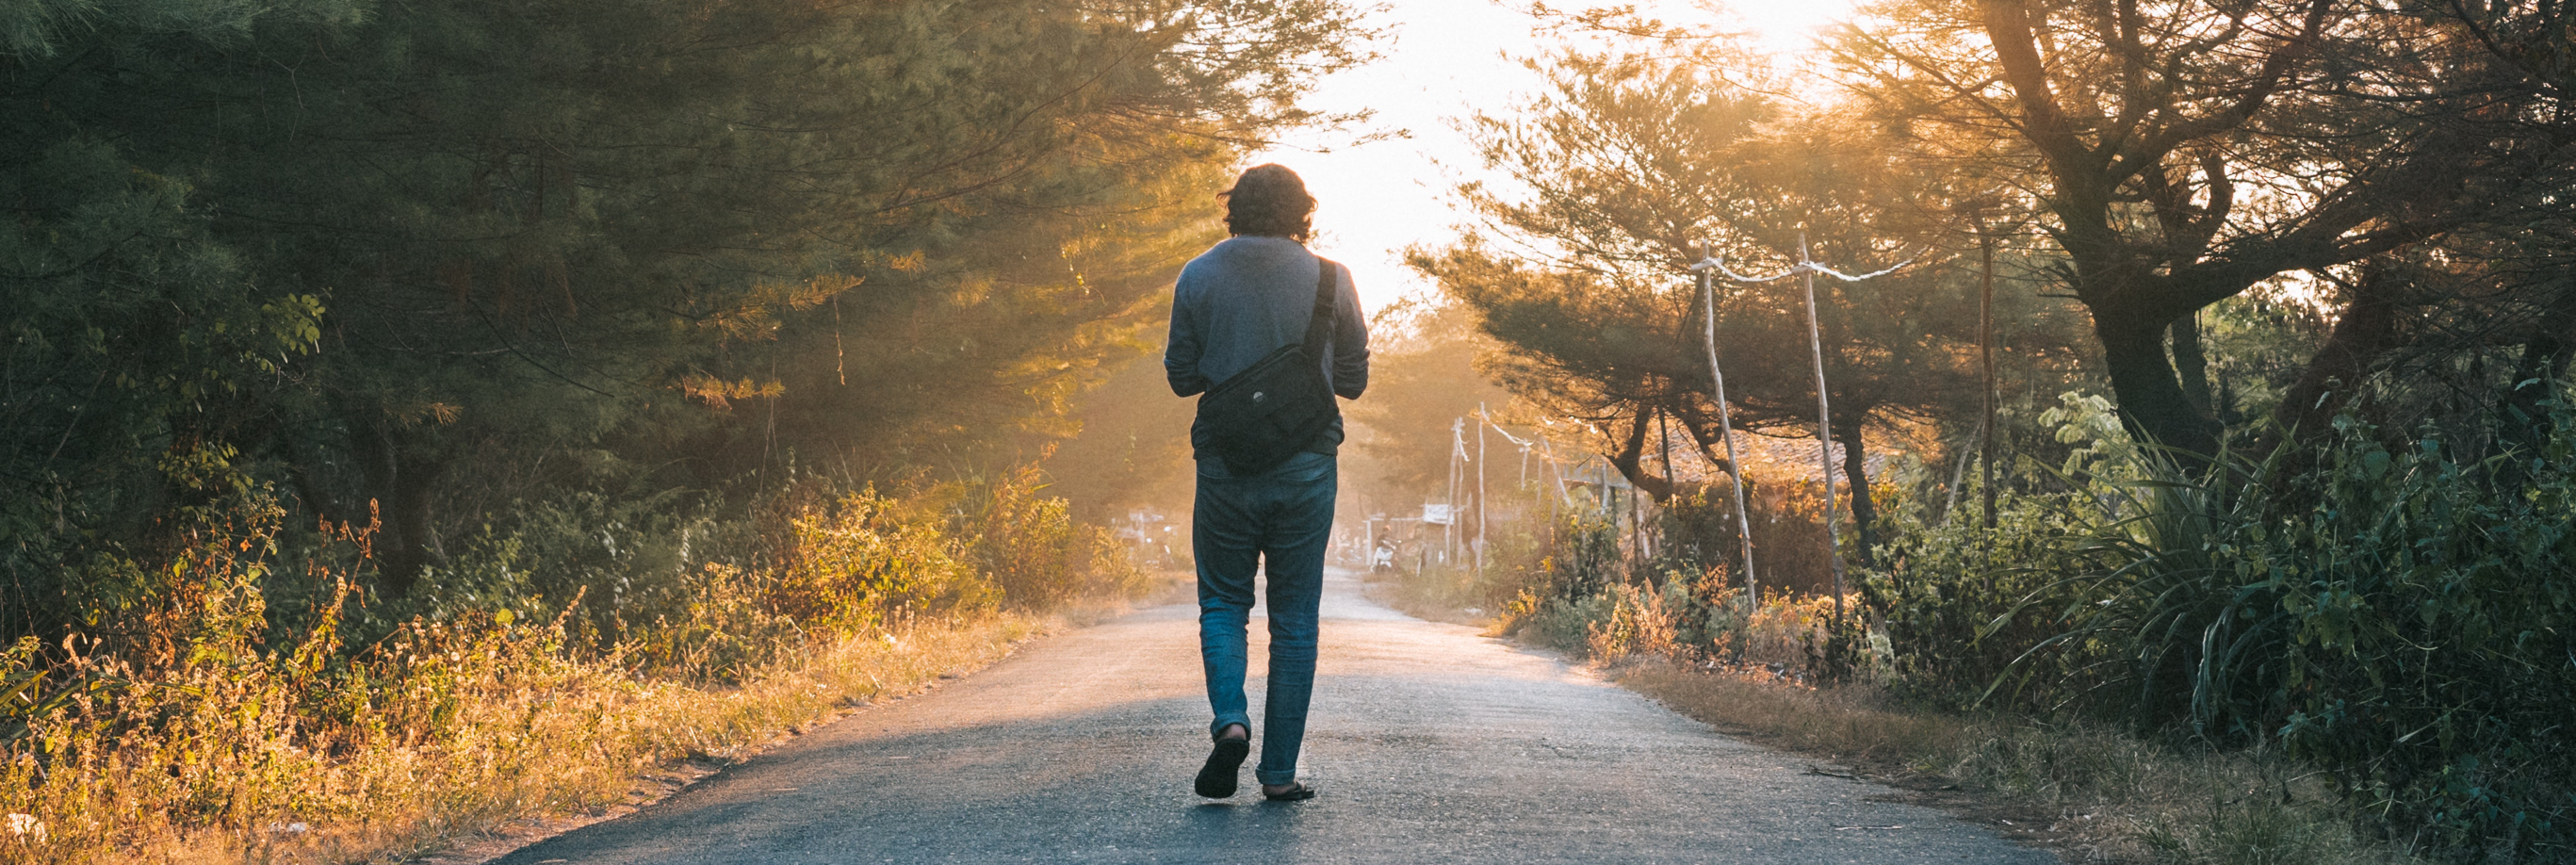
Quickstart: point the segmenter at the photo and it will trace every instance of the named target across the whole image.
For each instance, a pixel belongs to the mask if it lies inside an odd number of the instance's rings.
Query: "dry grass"
[[[297,716],[293,689],[233,670],[126,692],[56,718],[40,732],[86,758],[70,764],[15,760],[0,777],[0,810],[27,816],[0,849],[0,863],[135,861],[229,863],[382,861],[417,855],[540,818],[590,814],[664,795],[673,776],[699,774],[857,706],[989,664],[1049,624],[1026,616],[991,615],[967,620],[927,622],[843,639],[728,688],[697,687],[631,675],[610,661],[577,662],[545,649],[536,629],[499,629],[434,645],[435,633],[419,645],[436,669],[415,665],[401,685],[421,695],[380,694],[352,725],[316,734],[323,722]],[[158,725],[136,727],[130,718],[165,717]]]
[[[1868,686],[1813,689],[1763,674],[1689,669],[1658,660],[1615,669],[1617,681],[1726,732],[1781,749],[1837,761],[1862,776],[1896,785],[1924,803],[1986,823],[2013,837],[2051,849],[2073,862],[2323,865],[2413,862],[2406,854],[2362,836],[2350,808],[2336,799],[2323,781],[2275,753],[2180,751],[2096,728],[2052,726],[2002,718],[1970,718],[1898,708]]]
[[[260,501],[196,529],[132,620],[44,647],[31,638],[0,646],[0,865],[138,861],[209,863],[326,863],[400,860],[565,818],[585,820],[653,799],[782,738],[859,706],[987,665],[1037,633],[1112,616],[1156,585],[1054,509],[1022,521],[1013,551],[1062,547],[1047,564],[1067,585],[1037,587],[1041,574],[1015,577],[1052,615],[1004,611],[990,575],[965,563],[980,547],[932,509],[866,492],[784,512],[789,546],[768,557],[785,565],[762,575],[707,563],[683,609],[636,626],[613,645],[598,646],[574,632],[578,600],[553,622],[521,621],[507,608],[413,615],[380,639],[349,640],[341,631],[354,604],[347,562],[364,560],[369,532],[324,524],[355,551],[347,561],[317,556],[301,577],[274,574],[280,510]],[[310,605],[275,616],[271,594]]]
[[[1925,758],[1959,751],[1991,731],[1983,725],[1952,717],[1885,708],[1873,694],[1854,688],[1815,689],[1776,680],[1766,674],[1691,670],[1665,662],[1641,662],[1617,669],[1616,681],[1727,732],[1779,748],[1840,761],[1885,776],[1929,771]]]

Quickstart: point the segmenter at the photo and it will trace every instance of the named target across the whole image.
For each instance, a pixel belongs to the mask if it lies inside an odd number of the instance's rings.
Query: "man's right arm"
[[[1176,282],[1173,310],[1164,358],[1169,385],[1177,396],[1188,397],[1207,391],[1210,384],[1198,369],[1204,350],[1204,323],[1194,300],[1195,293],[1181,290],[1181,285],[1187,282],[1186,271],[1182,280]]]

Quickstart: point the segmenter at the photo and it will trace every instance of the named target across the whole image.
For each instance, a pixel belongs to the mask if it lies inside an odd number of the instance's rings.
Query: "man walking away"
[[[1256,569],[1266,570],[1270,645],[1261,757],[1255,773],[1269,801],[1312,799],[1315,791],[1295,779],[1314,675],[1322,572],[1333,520],[1342,425],[1331,395],[1356,399],[1367,387],[1368,355],[1365,323],[1348,270],[1306,250],[1315,202],[1296,173],[1272,163],[1245,170],[1225,198],[1230,237],[1188,263],[1178,278],[1165,362],[1170,385],[1180,397],[1205,393],[1191,436],[1197,471],[1192,542],[1197,563],[1202,653],[1215,743],[1194,789],[1208,798],[1232,797],[1251,744],[1246,695],[1247,629]],[[1311,436],[1303,426],[1277,426],[1298,431],[1272,454],[1245,444],[1239,415],[1219,412],[1220,407],[1261,404],[1297,387],[1248,392],[1239,376],[1274,381],[1270,361],[1297,344],[1321,379]],[[1313,380],[1305,363],[1290,371]]]

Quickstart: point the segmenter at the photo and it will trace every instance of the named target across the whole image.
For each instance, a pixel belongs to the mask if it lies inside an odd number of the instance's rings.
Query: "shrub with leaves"
[[[871,487],[806,511],[792,520],[794,542],[767,588],[770,608],[808,627],[847,632],[882,626],[890,620],[914,616],[987,611],[999,604],[999,591],[968,563],[968,550],[949,534],[944,520],[880,495]]]
[[[1959,526],[1910,526],[1897,534],[1895,568],[1870,586],[1886,620],[1897,678],[1913,693],[1960,705],[1984,700],[2036,710],[2071,708],[2213,745],[2274,742],[2329,771],[2396,836],[2442,858],[2561,861],[2576,851],[2576,749],[2564,734],[2567,706],[2576,705],[2576,421],[2561,398],[2520,446],[2472,459],[2434,430],[2398,437],[2347,416],[2320,447],[2278,451],[2251,465],[2223,461],[2200,475],[2116,437],[2099,405],[2070,397],[2062,434],[2093,441],[2055,474],[2060,492],[2010,497],[1996,533]]]
[[[1509,581],[1510,597],[1502,602],[1496,625],[1501,633],[1525,633],[1544,644],[1580,650],[1588,643],[1590,623],[1604,617],[1611,602],[1606,593],[1611,586],[1625,582],[1626,564],[1615,519],[1598,507],[1568,507],[1558,513],[1553,539],[1534,564],[1501,569],[1518,578]]]
[[[1678,648],[1679,604],[1654,584],[1637,585],[1622,583],[1610,587],[1603,595],[1608,601],[1607,615],[1600,620],[1586,623],[1586,646],[1589,657],[1600,662],[1616,662],[1632,656],[1672,656]]]
[[[2476,461],[2459,460],[2450,443],[2430,433],[2392,448],[2366,423],[2339,420],[2340,440],[2314,470],[2296,479],[2292,495],[2320,504],[2286,514],[2261,537],[2259,572],[2278,584],[2281,610],[2294,620],[2277,680],[2289,714],[2279,732],[2292,753],[2334,768],[2373,811],[2388,816],[2393,827],[2466,861],[2490,855],[2551,861],[2576,859],[2576,739],[2569,736],[2570,707],[2576,706],[2576,419],[2562,397],[2531,450],[2512,448]]]
[[[445,579],[473,584],[479,608],[372,599],[354,590],[373,535],[365,527],[324,525],[322,548],[284,551],[283,511],[256,487],[250,494],[197,509],[164,560],[123,563],[153,590],[90,633],[54,645],[24,637],[0,650],[0,865],[134,859],[193,861],[370,861],[395,858],[527,816],[584,810],[626,799],[635,774],[680,757],[721,757],[881,693],[996,657],[1030,628],[1026,618],[992,614],[997,591],[969,563],[940,510],[866,490],[799,509],[779,536],[790,546],[756,569],[715,561],[676,575],[655,555],[631,572],[606,562],[561,604],[527,592],[542,582],[514,567],[518,534],[459,558]],[[582,633],[582,602],[602,581],[652,582],[673,601],[611,632]]]
[[[1104,529],[1073,521],[1066,499],[1041,495],[1047,484],[1037,463],[1027,463],[981,488],[980,505],[960,529],[968,541],[972,558],[999,589],[1005,602],[1019,609],[1050,610],[1078,597],[1131,597],[1145,590],[1148,578],[1126,555],[1114,536]]]
[[[2132,455],[2105,400],[2068,393],[2045,420],[2058,426],[2061,439],[2082,443],[2064,465],[2051,469],[2027,466],[2061,482],[2049,490],[1999,495],[1996,525],[1990,530],[1953,508],[1937,517],[1914,510],[1897,510],[1886,525],[1888,570],[1862,582],[1861,591],[1881,618],[1890,649],[1888,680],[1893,691],[1911,699],[1951,708],[1990,704],[2046,712],[2098,685],[2093,644],[2058,642],[2056,652],[2033,651],[2067,629],[2055,615],[2079,585],[2065,580],[2070,563],[2066,551],[2086,549],[2105,522],[2117,522],[2120,475]],[[2104,483],[2096,490],[2086,480]]]

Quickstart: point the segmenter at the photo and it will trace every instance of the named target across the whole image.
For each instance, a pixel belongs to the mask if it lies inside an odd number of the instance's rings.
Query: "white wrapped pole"
[[[1721,439],[1725,451],[1738,520],[1743,562],[1748,616],[1758,610],[1758,586],[1754,564],[1744,475],[1732,438],[1731,417],[1715,342],[1716,305],[1710,268],[1714,261],[1709,255],[1709,244],[1704,240],[1701,244],[1702,262],[1693,265],[1703,304],[1705,345],[1713,381],[1713,393],[1721,424]]]
[[[1802,230],[1799,239],[1799,253],[1804,286],[1804,300],[1819,407],[1818,430],[1820,467],[1823,475],[1825,529],[1834,581],[1835,622],[1838,626],[1844,620],[1846,583],[1843,563],[1840,557],[1836,515],[1835,483],[1832,474],[1832,445],[1827,381],[1821,355],[1821,341],[1813,283],[1813,276],[1806,237]]]

